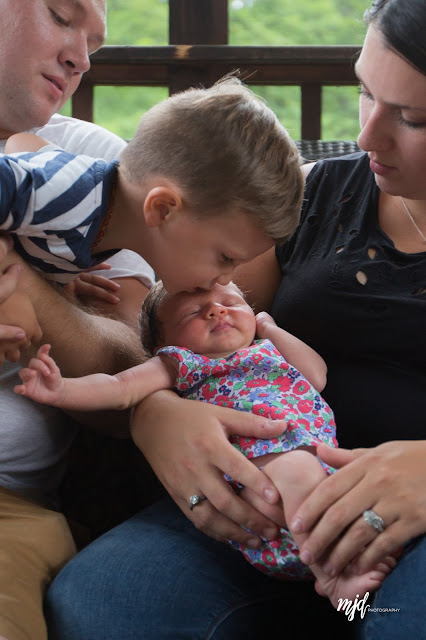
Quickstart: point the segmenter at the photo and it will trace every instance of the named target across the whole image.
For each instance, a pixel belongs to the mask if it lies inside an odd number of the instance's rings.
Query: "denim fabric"
[[[373,599],[369,601],[371,609],[366,612],[360,632],[360,640],[426,640],[426,536],[421,536],[408,545],[403,556],[399,561],[397,566],[387,578]],[[389,609],[399,609],[399,611],[389,611]]]
[[[348,622],[343,614],[335,612],[330,603],[316,594],[313,583],[279,581],[263,574],[251,566],[237,550],[212,540],[197,530],[168,497],[143,511],[104,535],[81,552],[62,570],[49,589],[46,606],[50,640],[247,640],[263,638],[272,633],[288,639],[310,637],[320,629],[327,630],[327,637],[348,640],[355,626]]]

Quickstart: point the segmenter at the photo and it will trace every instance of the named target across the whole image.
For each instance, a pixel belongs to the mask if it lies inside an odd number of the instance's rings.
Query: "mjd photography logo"
[[[338,604],[337,611],[341,611],[345,613],[349,621],[353,621],[355,614],[358,611],[360,614],[362,620],[369,609],[371,613],[372,612],[398,612],[401,610],[398,608],[371,608],[367,603],[369,592],[367,592],[362,599],[359,599],[358,593],[354,601],[346,599],[339,598]]]

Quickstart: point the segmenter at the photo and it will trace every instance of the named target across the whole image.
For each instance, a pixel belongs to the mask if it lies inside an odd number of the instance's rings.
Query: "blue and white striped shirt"
[[[50,279],[65,283],[73,279],[78,273],[99,263],[111,256],[115,251],[102,252],[92,257],[91,248],[107,212],[112,184],[117,170],[117,162],[110,163],[87,156],[73,155],[50,145],[35,153],[17,153],[9,155],[0,155],[0,230],[13,234],[16,249],[28,263],[39,270],[45,272]]]

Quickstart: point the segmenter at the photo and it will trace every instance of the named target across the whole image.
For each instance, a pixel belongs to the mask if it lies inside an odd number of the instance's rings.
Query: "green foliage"
[[[235,45],[311,45],[358,44],[362,42],[364,31],[362,16],[370,0],[255,0],[228,0],[229,12],[229,43]],[[108,31],[107,44],[155,46],[168,44],[168,0],[108,0]],[[155,103],[167,97],[167,88],[117,87],[97,87],[95,91],[95,121],[125,138],[132,136],[141,115]],[[355,87],[328,87],[323,90],[323,139],[356,139],[358,132],[358,113],[356,91]],[[263,96],[294,138],[300,138],[300,87],[272,87],[252,87],[256,93]],[[62,112],[69,114],[71,109],[67,104]]]
[[[362,42],[364,30],[361,18],[366,4],[366,0],[302,0],[298,2],[291,0],[257,0],[244,3],[244,8],[236,9],[245,0],[229,0],[229,20],[230,44],[242,45],[253,44],[281,45],[344,44],[357,44]]]
[[[108,32],[106,44],[111,45],[137,45],[143,46],[154,45],[168,45],[168,2],[157,0],[107,0],[108,12],[107,16]]]

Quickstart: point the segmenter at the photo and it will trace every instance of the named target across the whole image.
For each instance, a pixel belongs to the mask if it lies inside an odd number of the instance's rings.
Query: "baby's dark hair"
[[[158,308],[160,303],[167,293],[162,281],[160,279],[152,286],[143,302],[139,318],[139,325],[141,341],[143,347],[148,356],[155,356],[155,350],[161,342],[162,331],[162,327],[158,317]]]

